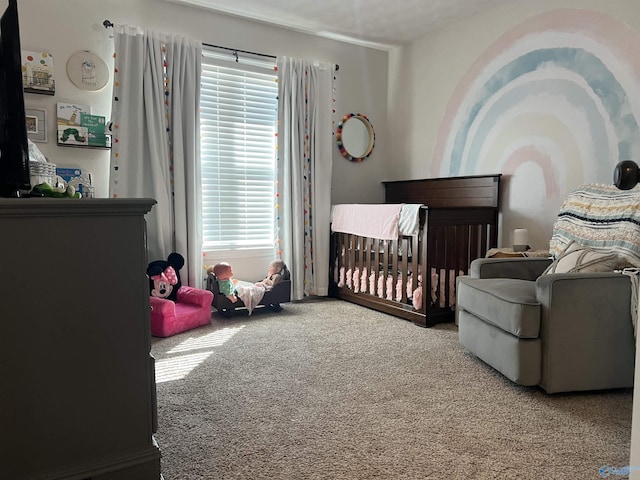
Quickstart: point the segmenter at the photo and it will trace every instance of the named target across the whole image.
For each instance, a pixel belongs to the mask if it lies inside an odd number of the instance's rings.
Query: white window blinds
[[[274,237],[274,210],[277,101],[278,88],[276,80],[275,61],[267,62],[243,61],[239,63],[222,60],[213,52],[209,52],[205,49],[203,53],[201,89],[201,144],[202,178],[203,240],[205,250],[273,247]]]

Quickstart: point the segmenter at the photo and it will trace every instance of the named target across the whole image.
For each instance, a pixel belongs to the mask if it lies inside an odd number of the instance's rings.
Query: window
[[[272,248],[274,241],[274,222],[275,168],[278,89],[274,67],[276,62],[253,61],[245,59],[239,63],[223,59],[216,53],[205,48],[203,52],[201,89],[201,145],[202,179],[203,243],[205,250],[228,250],[240,248]]]

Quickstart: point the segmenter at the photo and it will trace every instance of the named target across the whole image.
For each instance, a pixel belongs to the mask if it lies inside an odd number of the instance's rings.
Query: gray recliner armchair
[[[567,250],[558,254],[552,268],[570,273],[545,272],[552,263],[552,258],[486,258],[473,261],[468,276],[459,278],[457,287],[456,316],[461,344],[472,353],[517,384],[529,386],[538,385],[549,393],[633,387],[634,381],[635,339],[634,334],[632,292],[636,287],[631,277],[612,267],[612,256],[617,264],[633,259],[620,250],[620,243],[606,241],[607,221],[601,217],[603,209],[575,212],[575,208],[592,208],[582,204],[584,197],[579,195],[566,201],[556,222],[551,243],[552,251],[560,245]],[[610,225],[612,238],[636,235],[635,242],[639,242],[636,232],[624,232],[626,220],[617,215]],[[569,268],[561,263],[573,253],[587,268],[574,265]],[[607,257],[607,262],[592,261],[588,255]],[[592,217],[595,223],[590,226],[588,219]],[[627,249],[628,243],[622,242],[623,248]],[[590,243],[593,249],[583,247]]]

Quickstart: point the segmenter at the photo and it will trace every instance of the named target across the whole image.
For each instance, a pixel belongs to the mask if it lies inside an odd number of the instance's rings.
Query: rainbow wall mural
[[[447,106],[434,149],[433,177],[503,172],[506,186],[503,197],[503,245],[510,245],[509,232],[518,227],[530,228],[536,248],[546,248],[555,216],[566,194],[580,184],[590,182],[611,183],[614,164],[623,159],[640,160],[640,36],[636,30],[600,12],[571,9],[560,9],[532,17],[510,30],[488,47],[460,80]]]

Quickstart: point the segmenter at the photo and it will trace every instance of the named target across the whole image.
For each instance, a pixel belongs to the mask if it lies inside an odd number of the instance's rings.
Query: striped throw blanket
[[[570,194],[563,203],[554,226],[553,234],[550,243],[550,252],[556,258],[572,240],[584,246],[616,252],[622,259],[635,267],[640,267],[640,187],[625,191],[617,189],[614,185],[596,184],[587,184],[579,187]]]

